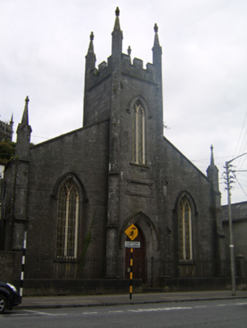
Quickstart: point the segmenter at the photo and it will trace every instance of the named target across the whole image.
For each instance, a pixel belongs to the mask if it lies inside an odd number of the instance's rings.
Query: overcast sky
[[[92,30],[95,36],[94,47],[98,65],[111,55],[111,34],[114,23],[116,6],[120,7],[120,23],[123,34],[123,52],[127,53],[128,45],[132,47],[132,57],[142,58],[145,64],[152,61],[152,49],[154,37],[153,23],[158,23],[160,43],[163,51],[163,88],[164,120],[168,128],[164,130],[165,136],[190,160],[205,174],[210,160],[210,147],[213,143],[215,160],[219,170],[222,204],[228,203],[223,176],[225,162],[247,151],[247,0],[119,0],[115,3],[111,0],[0,0],[0,78],[1,120],[8,121],[13,112],[15,132],[22,115],[25,97],[29,95],[29,122],[32,127],[32,142],[36,144],[78,128],[82,127],[85,57],[89,43],[89,36]],[[236,172],[237,180],[232,189],[232,202],[247,201],[247,172]],[[247,155],[232,163],[236,170],[247,170]]]

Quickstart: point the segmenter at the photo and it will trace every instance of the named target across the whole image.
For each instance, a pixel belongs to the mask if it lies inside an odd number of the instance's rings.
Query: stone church
[[[125,247],[126,236],[125,231],[132,223],[138,228],[137,240],[142,247],[134,249],[133,278],[141,280],[144,285],[165,286],[170,280],[206,278],[216,277],[224,274],[225,247],[221,216],[221,195],[219,189],[218,170],[214,162],[213,146],[211,149],[211,159],[206,176],[183,155],[163,134],[162,51],[159,41],[157,24],[154,25],[153,62],[143,67],[143,61],[137,58],[131,59],[131,48],[126,55],[122,50],[123,33],[120,27],[119,11],[117,7],[112,37],[112,51],[109,57],[97,67],[95,66],[94,37],[91,32],[85,67],[84,113],[83,127],[39,144],[30,146],[31,127],[28,116],[29,99],[26,97],[22,120],[18,125],[15,157],[6,165],[3,184],[0,252],[1,274],[17,280],[21,267],[20,255],[22,251],[24,231],[27,231],[25,274],[27,280],[51,280],[62,279],[71,280],[86,279],[123,281],[129,278],[129,249]]]

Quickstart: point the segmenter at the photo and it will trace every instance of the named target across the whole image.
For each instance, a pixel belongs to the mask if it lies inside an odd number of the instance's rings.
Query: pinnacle
[[[28,106],[29,100],[28,95],[25,99],[25,105],[24,109],[21,123],[24,124],[28,125],[28,120],[29,122],[28,117]]]
[[[88,55],[90,53],[94,53],[94,45],[93,47],[94,34],[95,33],[91,32],[90,37],[90,41],[88,51]]]
[[[115,13],[116,15],[114,27],[114,31],[118,30],[119,32],[120,30],[120,24],[119,19],[120,11],[118,7],[117,6]]]
[[[160,47],[158,35],[158,26],[155,22],[154,28],[155,34],[154,42],[154,46],[156,46]]]
[[[214,148],[212,144],[210,148],[211,150],[211,156],[210,165],[215,165],[214,160],[214,155],[213,150]]]

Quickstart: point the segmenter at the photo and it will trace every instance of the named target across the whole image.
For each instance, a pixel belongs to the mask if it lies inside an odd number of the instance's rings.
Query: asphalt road
[[[39,310],[31,309],[33,310],[16,309],[0,316],[0,327],[7,328],[51,328],[63,328],[67,327],[76,328],[88,328],[92,327],[97,328],[151,328],[181,327],[190,328],[199,328],[203,327],[218,328],[247,328],[247,299],[240,300],[235,300],[213,301],[185,302],[154,304],[114,306],[78,308],[66,308]]]

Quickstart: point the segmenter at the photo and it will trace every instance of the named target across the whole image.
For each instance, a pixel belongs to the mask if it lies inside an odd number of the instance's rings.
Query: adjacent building
[[[232,224],[233,240],[235,257],[236,273],[238,277],[247,277],[247,241],[246,237],[247,229],[247,202],[242,202],[240,203],[236,203],[231,205]],[[223,231],[225,232],[226,246],[229,250],[230,241],[229,230],[229,209],[228,205],[222,206]],[[231,261],[230,260],[230,250],[226,254],[227,262]]]

